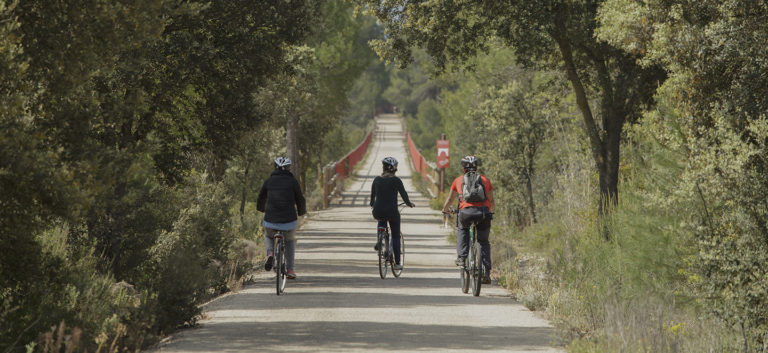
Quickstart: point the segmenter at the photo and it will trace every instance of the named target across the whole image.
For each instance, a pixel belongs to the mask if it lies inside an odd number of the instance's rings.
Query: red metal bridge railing
[[[331,198],[340,193],[343,186],[343,180],[349,176],[356,164],[362,160],[372,140],[373,130],[371,129],[361,143],[354,149],[338,161],[331,162],[325,166],[319,174],[323,192],[323,207],[326,208],[330,203]]]
[[[370,131],[359,145],[345,156],[340,159],[336,164],[335,169],[336,174],[344,178],[348,176],[350,172],[359,161],[363,158],[372,139],[372,135],[373,131]]]
[[[435,164],[426,160],[415,145],[409,133],[407,132],[406,137],[410,158],[413,166],[416,171],[421,174],[422,180],[429,180],[429,186],[428,190],[433,198],[439,193],[439,172]]]

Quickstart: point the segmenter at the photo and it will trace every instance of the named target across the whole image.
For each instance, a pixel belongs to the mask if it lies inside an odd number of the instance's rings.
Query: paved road
[[[442,228],[439,213],[428,208],[426,199],[420,195],[411,184],[400,122],[391,115],[378,119],[378,133],[366,160],[358,171],[357,181],[351,185],[334,207],[313,214],[300,230],[296,259],[297,280],[289,282],[284,295],[275,296],[272,273],[263,273],[253,285],[209,303],[205,308],[206,317],[197,328],[180,331],[156,350],[163,352],[365,352],[401,351],[440,352],[463,351],[560,352],[553,347],[554,330],[543,320],[512,299],[504,290],[494,285],[484,285],[480,297],[461,293],[457,270],[453,264],[456,248],[445,240],[448,230]],[[399,175],[405,183],[409,195],[418,207],[403,210],[403,232],[406,237],[406,266],[401,278],[380,279],[377,268],[377,257],[372,248],[375,241],[375,223],[372,219],[368,202],[371,180],[381,172],[380,161],[386,156],[393,156],[401,162]]]

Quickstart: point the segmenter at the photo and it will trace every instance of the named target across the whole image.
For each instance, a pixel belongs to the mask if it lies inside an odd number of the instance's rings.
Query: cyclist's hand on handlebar
[[[415,204],[411,202],[412,203],[410,203],[407,205],[411,208],[415,207]]]

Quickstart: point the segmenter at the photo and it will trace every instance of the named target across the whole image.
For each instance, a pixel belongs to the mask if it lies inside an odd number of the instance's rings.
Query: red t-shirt
[[[462,188],[464,175],[459,175],[453,182],[451,186],[451,190],[456,191],[459,195],[460,205],[459,203],[459,208],[462,209],[466,207],[486,207],[490,208],[491,204],[490,200],[487,196],[489,192],[493,190],[490,180],[483,175],[481,175],[481,180],[483,184],[484,189],[486,193],[486,200],[481,202],[467,202],[463,200],[462,193]]]

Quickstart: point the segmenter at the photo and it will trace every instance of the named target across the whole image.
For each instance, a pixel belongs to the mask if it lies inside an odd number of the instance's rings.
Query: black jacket
[[[409,205],[411,204],[401,179],[395,176],[387,177],[377,176],[373,181],[371,189],[370,206],[373,207],[373,216],[377,219],[383,219],[400,220],[400,215],[398,209],[397,194],[399,193],[404,202]]]
[[[289,171],[276,169],[264,183],[258,196],[257,205],[257,210],[265,213],[264,220],[273,223],[288,223],[297,220],[297,207],[299,216],[306,214],[306,202],[301,190],[298,182]]]

